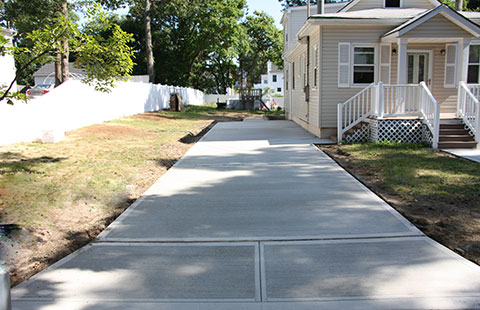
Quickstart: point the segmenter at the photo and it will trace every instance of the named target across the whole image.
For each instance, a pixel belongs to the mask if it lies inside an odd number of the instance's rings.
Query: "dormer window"
[[[401,6],[401,0],[385,0],[385,8],[400,8]]]

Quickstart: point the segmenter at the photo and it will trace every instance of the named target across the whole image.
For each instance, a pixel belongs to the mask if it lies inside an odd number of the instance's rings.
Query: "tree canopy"
[[[20,98],[20,94],[11,88],[15,80],[31,65],[55,60],[57,54],[66,52],[64,42],[68,42],[69,51],[74,54],[76,66],[85,70],[86,74],[82,81],[101,91],[109,91],[114,85],[115,81],[128,78],[133,68],[133,49],[127,44],[132,40],[132,36],[124,31],[109,19],[107,15],[97,4],[87,9],[85,26],[81,27],[78,23],[61,15],[52,19],[52,23],[48,24],[25,35],[25,39],[29,40],[32,44],[32,48],[9,46],[5,37],[0,36],[0,51],[5,54],[12,54],[17,56],[24,65],[17,68],[17,75],[8,88],[0,90],[0,101],[6,99],[12,104],[11,98]]]

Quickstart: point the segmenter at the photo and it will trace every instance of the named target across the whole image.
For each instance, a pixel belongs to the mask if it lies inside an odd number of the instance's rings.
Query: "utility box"
[[[172,111],[183,112],[184,110],[183,101],[182,103],[182,98],[179,93],[175,93],[170,95],[170,111]]]
[[[42,143],[56,143],[65,140],[65,134],[63,131],[57,130],[44,130],[42,133],[42,139],[41,137]]]

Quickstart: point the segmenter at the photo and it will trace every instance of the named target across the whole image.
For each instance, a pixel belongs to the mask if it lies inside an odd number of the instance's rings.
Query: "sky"
[[[256,10],[265,12],[274,18],[276,22],[277,28],[282,29],[280,22],[282,15],[283,15],[281,3],[277,0],[247,0],[247,4],[249,9],[249,14],[254,14],[252,13]]]

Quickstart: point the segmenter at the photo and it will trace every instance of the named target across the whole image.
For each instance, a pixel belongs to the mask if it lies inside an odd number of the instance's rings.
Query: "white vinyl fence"
[[[133,82],[121,82],[109,93],[96,92],[92,87],[75,80],[70,80],[41,97],[31,100],[27,103],[19,102],[12,106],[8,105],[4,102],[0,102],[0,145],[22,142],[26,142],[41,138],[43,131],[64,132],[126,116],[147,112],[156,111],[169,108],[170,93],[179,93],[185,105],[204,105],[204,93],[194,89]]]

